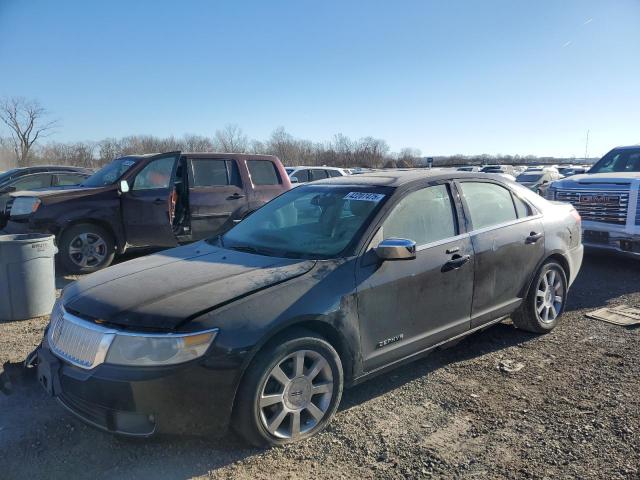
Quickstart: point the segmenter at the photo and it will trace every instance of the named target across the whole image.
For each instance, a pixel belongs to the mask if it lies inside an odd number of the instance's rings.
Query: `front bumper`
[[[614,253],[628,257],[640,259],[640,231],[637,233],[630,233],[628,228],[620,227],[604,224],[597,222],[584,221],[582,227],[582,241],[586,249],[591,250],[599,250]]]
[[[48,393],[53,396],[69,411],[86,423],[107,432],[129,436],[146,437],[159,433],[205,435],[221,435],[228,429],[239,374],[237,369],[214,369],[206,365],[206,361],[197,361],[170,367],[125,367],[102,364],[91,370],[85,370],[66,363],[53,354],[47,346],[46,336],[38,352],[38,380]]]

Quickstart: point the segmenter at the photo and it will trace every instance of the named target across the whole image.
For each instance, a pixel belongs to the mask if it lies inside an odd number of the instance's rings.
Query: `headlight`
[[[42,201],[38,198],[32,197],[17,197],[14,201],[11,207],[11,216],[21,216],[28,215],[37,211]]]
[[[112,342],[105,359],[105,363],[120,365],[141,366],[150,366],[169,365],[181,363],[198,358],[204,354],[215,338],[218,331],[218,329],[190,334],[163,334],[153,335],[117,333]]]

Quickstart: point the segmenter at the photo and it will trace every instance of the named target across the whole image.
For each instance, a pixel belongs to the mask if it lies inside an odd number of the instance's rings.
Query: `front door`
[[[417,243],[416,259],[409,260],[388,260],[381,263],[370,250],[364,255],[357,270],[357,291],[362,350],[365,371],[370,371],[423,350],[469,329],[473,286],[474,258],[468,234],[460,234],[456,211],[447,184],[438,184],[419,189],[407,194],[391,210],[371,244],[372,248],[385,238],[407,238]]]
[[[529,204],[515,195],[507,188],[499,184],[481,181],[465,181],[459,183],[460,191],[464,200],[468,217],[471,223],[470,233],[475,255],[475,287],[472,311],[472,327],[476,326],[512,312],[522,300],[522,296],[531,278],[531,274],[544,256],[544,232],[541,217]]]
[[[129,179],[130,191],[121,195],[123,221],[126,234],[126,240],[129,245],[139,247],[145,246],[164,247],[171,247],[177,245],[170,216],[171,206],[171,198],[174,187],[174,178],[177,164],[180,156],[179,151],[166,154],[160,154],[147,161],[145,166],[137,173],[133,179]]]
[[[221,158],[198,158],[188,158],[187,164],[189,173],[189,206],[192,241],[213,236],[233,226],[233,220],[240,220],[247,210],[248,200],[239,171],[236,160]]]

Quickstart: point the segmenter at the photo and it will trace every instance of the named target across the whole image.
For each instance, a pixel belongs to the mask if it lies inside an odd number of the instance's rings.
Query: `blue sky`
[[[369,135],[386,139],[393,150],[411,145],[430,155],[496,153],[583,156],[586,131],[590,130],[590,155],[600,155],[617,144],[640,143],[640,0],[610,0],[358,1],[115,1],[82,1],[0,0],[0,96],[20,95],[40,100],[62,122],[53,140],[91,140],[131,134],[179,135],[190,133],[209,135],[229,122],[239,124],[250,137],[264,139],[280,125],[296,136],[321,141],[339,132],[354,138]]]

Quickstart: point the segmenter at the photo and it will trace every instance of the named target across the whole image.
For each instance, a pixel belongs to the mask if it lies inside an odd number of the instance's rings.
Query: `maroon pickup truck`
[[[62,266],[71,273],[89,273],[110,265],[115,255],[123,253],[130,247],[171,247],[220,234],[274,197],[291,188],[290,180],[278,157],[262,155],[168,152],[160,154],[128,156],[116,159],[87,179],[75,189],[14,193],[6,206],[10,219],[6,229],[7,233],[50,233],[56,236]]]

